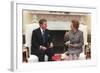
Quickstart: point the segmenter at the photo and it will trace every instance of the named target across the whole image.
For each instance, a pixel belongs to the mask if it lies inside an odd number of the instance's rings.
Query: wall
[[[29,11],[23,11],[23,24],[31,24],[32,23],[33,17],[32,13],[29,13]]]
[[[65,25],[70,24],[72,23],[70,23],[71,21],[71,20],[75,18],[79,20],[81,22],[79,23],[87,26],[87,32],[90,33],[91,33],[91,16],[89,15],[64,15],[50,14],[34,14],[34,11],[30,11],[26,10],[27,11],[23,11],[23,33],[27,28],[24,27],[27,25],[37,23],[38,24],[39,19],[43,18],[47,19],[48,23],[48,28],[53,29],[55,25],[58,24],[60,25],[55,27],[56,28],[57,27],[59,29],[64,30],[62,29],[67,30],[71,29],[70,28],[70,26],[69,25],[65,27]],[[37,22],[34,22],[35,21]]]

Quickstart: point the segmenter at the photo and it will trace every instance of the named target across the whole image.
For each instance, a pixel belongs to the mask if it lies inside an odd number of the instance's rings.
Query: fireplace
[[[51,30],[51,31],[53,38],[54,48],[53,48],[55,53],[62,53],[66,50],[64,44],[64,37],[66,30]]]

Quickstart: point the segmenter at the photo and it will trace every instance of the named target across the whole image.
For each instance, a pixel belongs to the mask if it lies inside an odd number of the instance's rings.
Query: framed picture
[[[20,70],[26,71],[42,69],[47,69],[62,68],[73,67],[88,66],[92,66],[96,65],[96,54],[95,39],[95,35],[94,31],[96,30],[96,8],[94,7],[80,7],[75,6],[51,5],[47,5],[35,4],[31,2],[26,2],[28,3],[22,2],[12,2],[11,5],[11,10],[12,18],[11,16],[12,22],[11,20],[12,27],[11,25],[12,31],[12,36],[11,34],[12,40],[11,59],[11,69],[14,71],[22,71]],[[41,39],[39,38],[43,37],[37,33],[35,34],[35,32],[37,32],[36,30],[40,28],[42,26],[41,24],[41,20],[45,21],[48,26],[45,30],[47,29],[49,30],[51,34],[46,37],[48,37],[52,36],[52,47],[53,51],[52,50],[53,55],[51,56],[51,60],[53,61],[48,61],[49,57],[47,53],[45,52],[43,52],[43,49],[48,49],[48,47],[40,43]],[[65,44],[68,43],[69,43],[73,45],[73,41],[77,43],[81,41],[82,44],[80,48],[81,48],[81,52],[77,54],[76,52],[75,54],[76,49],[73,54],[69,52],[69,46]],[[75,23],[79,24],[77,32],[76,32],[71,36],[69,35],[69,41],[66,41],[66,39],[63,39],[66,37],[66,33],[69,33],[73,30],[72,27],[73,21],[75,21]],[[41,51],[34,51],[34,44],[38,44],[39,50],[42,50],[43,53],[44,54],[38,53]],[[44,60],[41,62],[40,62],[41,55],[43,55],[42,59]],[[82,33],[84,34],[80,35],[82,31]],[[75,28],[74,26],[73,24],[73,28]],[[51,44],[51,43],[49,44],[50,46]],[[79,41],[76,40],[78,39]],[[76,58],[78,59],[73,59]],[[34,33],[35,35],[34,37]],[[37,49],[36,47],[35,49]],[[51,49],[50,47],[49,49]],[[71,38],[72,37],[74,38]],[[81,37],[83,38],[80,38]]]

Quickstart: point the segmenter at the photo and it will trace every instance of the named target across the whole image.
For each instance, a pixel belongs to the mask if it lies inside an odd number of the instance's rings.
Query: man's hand
[[[43,46],[40,46],[40,49],[45,51],[47,48]]]
[[[45,47],[41,47],[43,48],[41,49],[45,51],[47,48]]]

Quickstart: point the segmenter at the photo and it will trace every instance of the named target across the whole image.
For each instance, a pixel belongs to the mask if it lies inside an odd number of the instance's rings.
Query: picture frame
[[[95,38],[97,38],[93,35],[95,35],[96,25],[95,26],[96,22],[96,8],[94,7],[87,7],[81,6],[79,7],[75,6],[71,6],[55,5],[35,4],[31,2],[17,2],[13,1],[15,2],[11,2],[11,15],[12,13],[11,20],[11,28],[12,32],[11,37],[12,37],[11,44],[12,44],[11,49],[11,70],[14,71],[28,71],[41,70],[50,69],[54,69],[58,68],[58,69],[62,68],[73,67],[91,66],[95,66],[97,64],[96,49],[95,44],[96,46],[95,42]],[[86,13],[90,13],[91,15],[91,49],[92,47],[91,52],[91,58],[90,60],[86,60],[70,61],[62,61],[50,62],[34,63],[23,63],[22,60],[22,48],[23,44],[22,46],[23,39],[22,41],[23,37],[22,39],[23,31],[22,32],[23,28],[23,10],[27,10],[25,11],[32,10],[42,11],[63,12],[71,12],[78,13],[76,12],[83,13],[81,12]]]

